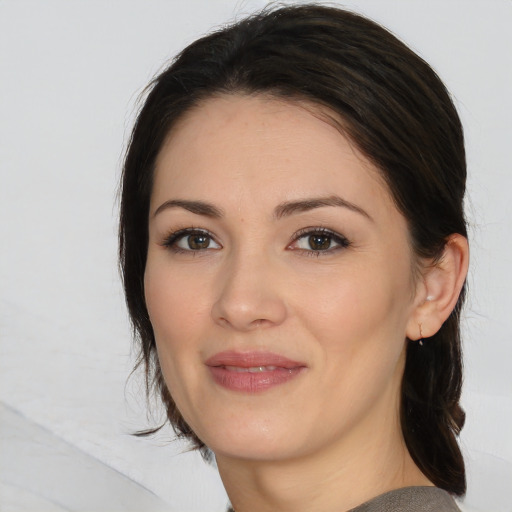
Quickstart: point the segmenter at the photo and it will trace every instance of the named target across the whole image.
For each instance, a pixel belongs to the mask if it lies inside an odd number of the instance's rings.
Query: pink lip
[[[287,382],[299,375],[307,366],[303,363],[294,361],[280,355],[268,352],[244,352],[226,351],[214,355],[205,362],[215,382],[227,389],[251,393],[259,392]]]

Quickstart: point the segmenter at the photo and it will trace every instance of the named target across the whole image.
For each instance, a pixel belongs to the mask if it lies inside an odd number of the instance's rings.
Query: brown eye
[[[321,251],[329,249],[331,245],[332,241],[332,237],[327,235],[318,234],[314,234],[309,236],[308,241],[310,248],[315,251]]]
[[[178,252],[183,251],[195,252],[213,249],[220,249],[221,247],[207,231],[191,229],[186,229],[184,230],[180,230],[170,235],[168,239],[166,239],[163,245]]]
[[[300,231],[296,236],[295,240],[288,248],[298,250],[313,254],[327,253],[329,254],[341,249],[348,247],[350,243],[343,235],[324,228],[309,228]]]
[[[211,239],[208,235],[202,234],[192,234],[186,238],[189,249],[194,250],[208,249]]]

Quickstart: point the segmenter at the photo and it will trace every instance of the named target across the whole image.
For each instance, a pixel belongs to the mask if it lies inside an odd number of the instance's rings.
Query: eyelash
[[[167,248],[175,253],[186,253],[194,255],[205,250],[211,249],[207,248],[202,250],[184,249],[177,246],[177,243],[183,238],[187,236],[197,235],[202,236],[208,237],[210,240],[219,245],[218,243],[210,232],[204,229],[198,228],[184,228],[173,232],[168,236],[165,239],[162,244],[162,246]]]
[[[351,245],[350,241],[342,235],[329,229],[321,227],[308,227],[300,230],[294,233],[292,242],[286,247],[289,248],[294,244],[304,238],[313,236],[328,237],[331,243],[337,244],[337,246],[328,248],[324,250],[304,249],[299,248],[293,249],[309,256],[318,256],[326,254],[330,254],[346,248]],[[213,249],[209,247],[202,249],[184,249],[177,246],[177,243],[186,236],[198,235],[208,237],[210,241],[220,246],[211,233],[203,228],[190,228],[178,229],[165,238],[162,245],[175,253],[190,253],[194,255],[201,252]]]
[[[300,230],[294,234],[292,243],[288,247],[296,243],[300,240],[307,237],[318,235],[322,237],[330,237],[331,243],[335,243],[338,245],[324,250],[304,249],[297,248],[296,250],[304,253],[309,256],[314,256],[318,257],[322,255],[327,255],[349,247],[351,243],[347,238],[339,233],[323,227],[308,227]]]

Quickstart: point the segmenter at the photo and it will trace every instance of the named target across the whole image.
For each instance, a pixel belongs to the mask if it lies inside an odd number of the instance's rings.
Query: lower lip
[[[216,383],[227,389],[249,393],[255,393],[263,391],[288,382],[298,376],[306,367],[282,368],[277,368],[274,370],[254,372],[237,371],[229,370],[222,366],[208,366],[209,369]]]

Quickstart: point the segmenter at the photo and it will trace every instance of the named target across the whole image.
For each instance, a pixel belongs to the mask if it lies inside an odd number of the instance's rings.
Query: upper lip
[[[294,368],[307,366],[305,364],[271,352],[266,352],[252,351],[248,352],[236,351],[226,351],[215,354],[206,360],[205,364],[212,367],[229,366],[244,368],[248,368],[262,366],[272,366],[284,368]]]

